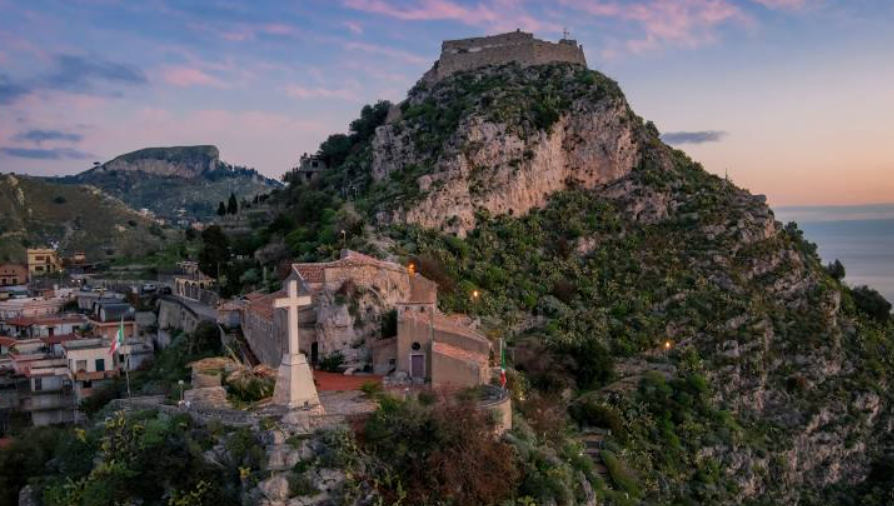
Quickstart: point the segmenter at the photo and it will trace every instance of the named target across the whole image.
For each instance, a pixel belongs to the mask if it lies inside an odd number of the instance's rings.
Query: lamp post
[[[183,394],[184,396],[183,389],[184,385],[184,381],[182,380],[178,380],[178,384],[180,392],[180,400],[178,404],[178,405],[182,405],[184,401]]]

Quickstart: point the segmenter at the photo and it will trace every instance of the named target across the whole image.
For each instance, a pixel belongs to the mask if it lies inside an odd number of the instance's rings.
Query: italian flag
[[[120,321],[118,330],[115,337],[112,341],[110,349],[108,354],[114,354],[118,350],[119,346],[124,345],[125,335],[123,319],[123,315]]]
[[[501,340],[500,353],[501,351],[501,362],[500,377],[500,381],[501,387],[505,389],[507,382],[506,369],[505,346]]]

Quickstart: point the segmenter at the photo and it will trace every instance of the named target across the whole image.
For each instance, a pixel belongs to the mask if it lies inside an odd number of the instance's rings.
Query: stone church
[[[344,250],[339,259],[331,262],[293,264],[288,280],[298,280],[302,293],[312,296],[312,305],[299,311],[301,349],[313,366],[339,355],[349,372],[362,371],[388,376],[390,382],[413,384],[429,384],[434,387],[462,387],[488,383],[491,377],[491,342],[476,329],[472,319],[463,315],[444,315],[437,310],[437,285],[408,267],[396,263],[383,261],[351,250]],[[282,291],[270,294],[252,293],[241,299],[228,302],[220,307],[222,318],[237,321],[252,352],[260,362],[277,367],[286,345],[286,311],[275,309],[272,301],[283,296]],[[386,335],[388,318],[396,319],[396,335]]]

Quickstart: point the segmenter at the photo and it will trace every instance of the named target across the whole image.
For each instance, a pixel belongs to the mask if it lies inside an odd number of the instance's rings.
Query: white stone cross
[[[293,279],[288,282],[287,297],[275,299],[274,304],[274,308],[279,308],[288,309],[288,355],[300,355],[299,327],[299,321],[298,312],[299,308],[311,305],[312,301],[310,296],[305,295],[301,296],[298,295],[298,281]]]
[[[298,283],[295,279],[288,281],[287,297],[274,299],[274,308],[288,309],[288,349],[284,354],[278,370],[273,399],[274,404],[285,406],[291,409],[301,408],[307,410],[315,410],[322,412],[312,373],[304,355],[300,351],[298,311],[300,307],[311,305],[311,296],[298,296]]]

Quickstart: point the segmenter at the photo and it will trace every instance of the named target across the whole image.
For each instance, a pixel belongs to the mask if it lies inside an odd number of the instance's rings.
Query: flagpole
[[[127,394],[128,398],[131,398],[131,389],[129,377],[129,369],[130,353],[127,353],[125,360],[125,373],[127,390]]]

